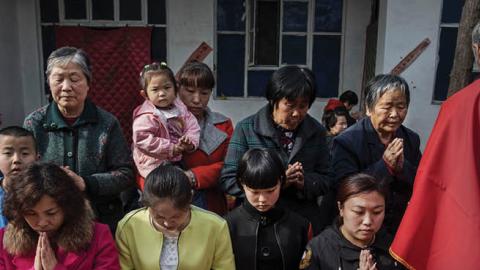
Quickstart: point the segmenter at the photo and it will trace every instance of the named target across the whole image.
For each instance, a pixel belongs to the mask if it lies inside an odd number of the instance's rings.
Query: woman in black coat
[[[393,269],[404,269],[402,265],[393,259],[388,251],[392,238],[385,230],[381,229],[385,214],[385,199],[388,193],[385,181],[380,181],[369,175],[360,173],[348,177],[341,182],[338,188],[337,201],[337,206],[339,210],[339,216],[336,223],[326,229],[319,235],[310,241],[304,254],[299,268],[313,270],[324,269],[360,270]]]
[[[390,233],[394,234],[398,227],[411,195],[414,179],[421,156],[419,135],[402,125],[408,111],[410,97],[408,84],[403,78],[393,75],[377,75],[367,86],[366,103],[367,117],[361,120],[334,139],[332,153],[332,164],[337,184],[347,176],[360,172],[364,172],[372,175],[379,179],[385,179],[389,183],[390,193],[386,211],[385,226]]]

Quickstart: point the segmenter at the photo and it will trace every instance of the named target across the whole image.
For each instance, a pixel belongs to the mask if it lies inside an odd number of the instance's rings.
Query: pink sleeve
[[[54,268],[54,270],[67,270],[67,267],[62,264],[58,263],[57,264]],[[30,268],[33,270],[34,270],[34,267]]]
[[[163,160],[169,159],[172,157],[174,145],[168,137],[168,132],[163,122],[152,114],[142,114],[135,118],[133,122],[133,141],[134,147],[138,149],[143,153],[149,156]]]
[[[195,147],[193,151],[198,148],[200,136],[200,128],[198,122],[196,118],[190,111],[186,110],[185,109],[184,120],[186,124],[185,129],[185,136],[187,136],[191,141],[194,145]]]
[[[95,243],[97,248],[90,252],[95,252],[93,265],[95,270],[118,270],[120,269],[118,253],[111,233],[109,229],[106,225],[102,224],[95,224],[95,236],[94,238],[97,243]]]

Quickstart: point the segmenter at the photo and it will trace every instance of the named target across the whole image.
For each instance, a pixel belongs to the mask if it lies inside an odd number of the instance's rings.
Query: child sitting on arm
[[[192,152],[198,147],[200,134],[200,128],[196,119],[188,110],[184,104],[177,97],[177,84],[172,70],[163,62],[161,63],[153,63],[145,66],[140,74],[141,94],[145,99],[144,103],[136,108],[133,113],[133,157],[140,175],[144,178],[154,169],[166,161],[174,163],[181,161],[183,152]]]

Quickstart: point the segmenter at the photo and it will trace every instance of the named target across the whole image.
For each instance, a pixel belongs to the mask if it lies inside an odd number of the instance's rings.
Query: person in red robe
[[[416,176],[412,197],[390,249],[391,255],[410,269],[479,269],[480,247],[480,113],[480,80],[477,80],[449,98],[442,106],[428,142]],[[472,45],[477,65],[480,65],[479,57],[480,49],[480,23],[475,26],[472,35]]]

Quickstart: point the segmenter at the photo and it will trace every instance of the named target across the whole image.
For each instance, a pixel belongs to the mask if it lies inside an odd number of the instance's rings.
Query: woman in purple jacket
[[[4,203],[4,212],[9,222],[6,228],[0,230],[0,269],[70,270],[105,269],[111,270],[120,269],[117,250],[108,226],[93,221],[93,212],[84,195],[64,169],[52,164],[44,163],[34,163],[29,167],[17,178],[12,179],[7,186],[7,191]]]

